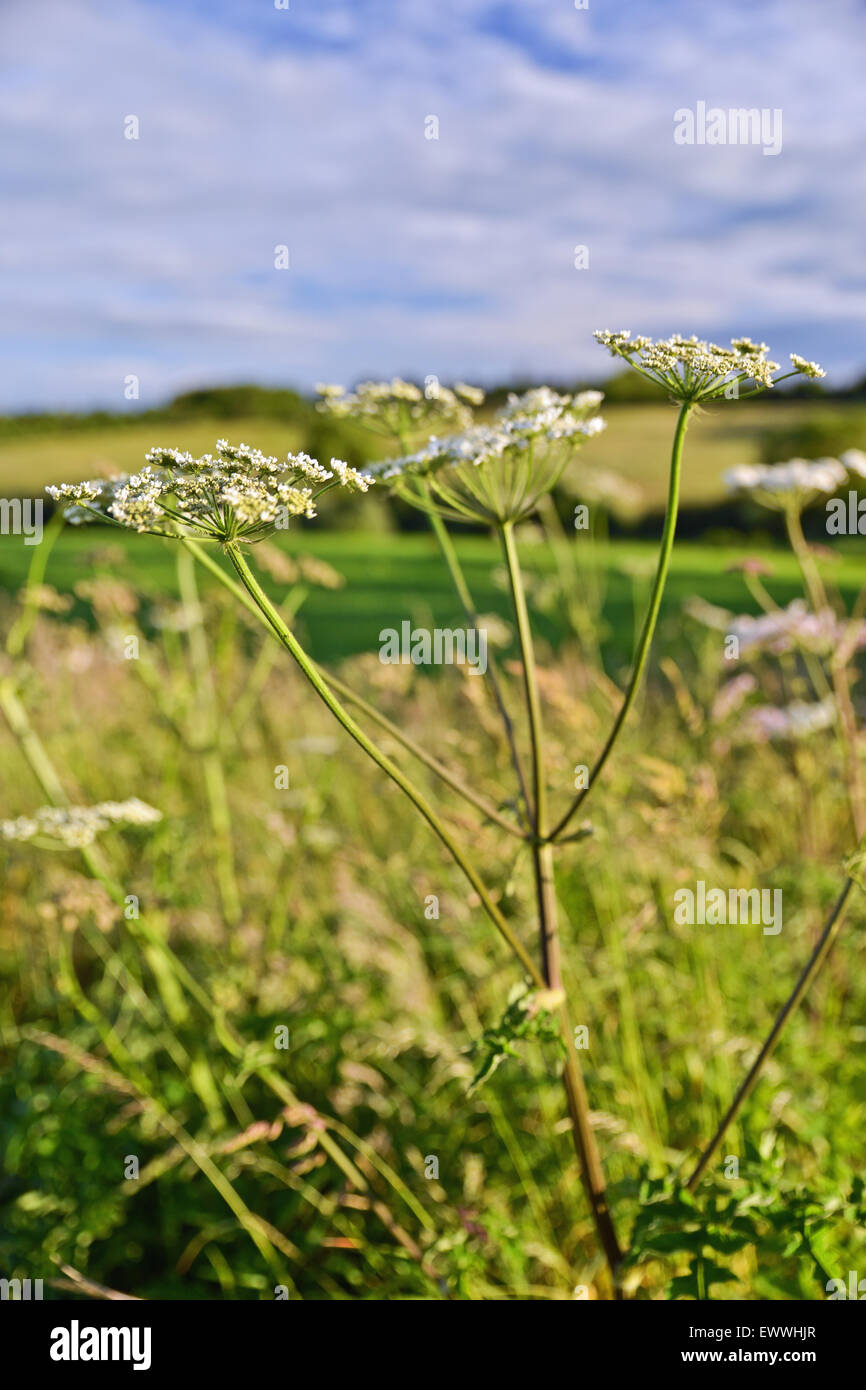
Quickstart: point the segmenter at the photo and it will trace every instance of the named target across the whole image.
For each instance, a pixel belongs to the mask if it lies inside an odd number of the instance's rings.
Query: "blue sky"
[[[247,380],[300,385],[395,374],[490,382],[516,376],[558,380],[600,375],[608,365],[590,336],[594,327],[763,338],[782,359],[792,350],[822,361],[839,383],[866,372],[866,273],[862,231],[866,206],[866,8],[861,0],[729,0],[720,6],[683,0],[593,0],[581,11],[569,0],[293,0],[288,11],[259,0],[4,0],[0,6],[0,289],[0,410],[101,405],[124,410],[123,379],[138,376],[142,407],[197,385]],[[783,143],[775,158],[756,146],[675,145],[674,111],[700,102],[713,106],[782,109]],[[273,268],[277,245],[289,246],[290,270]],[[140,139],[123,138],[127,115],[139,117]],[[576,245],[589,247],[589,268],[574,269]],[[425,139],[425,119],[438,117],[439,140]]]

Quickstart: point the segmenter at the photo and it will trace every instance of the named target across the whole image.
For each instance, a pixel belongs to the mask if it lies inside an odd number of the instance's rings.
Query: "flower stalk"
[[[530,618],[513,528],[548,500],[579,444],[605,427],[595,412],[602,396],[594,390],[567,397],[545,387],[510,396],[489,425],[476,423],[470,407],[481,403],[481,393],[467,386],[429,396],[407,382],[362,383],[351,396],[338,387],[322,387],[323,409],[354,416],[401,443],[404,455],[361,473],[332,458],[329,468],[301,453],[277,460],[247,446],[218,441],[216,454],[197,458],[173,449],[154,449],[139,475],[48,489],[73,521],[96,520],[177,540],[215,573],[272,632],[345,732],[413,804],[471,885],[484,911],[536,987],[555,997],[566,1060],[563,1075],[573,1140],[599,1241],[614,1280],[622,1257],[607,1200],[604,1177],[563,987],[555,871],[555,844],[576,842],[584,832],[565,833],[581,804],[600,778],[636,701],[658,622],[675,536],[685,435],[692,412],[703,402],[754,394],[782,381],[765,345],[738,338],[727,349],[693,338],[675,337],[659,342],[606,331],[595,336],[617,358],[661,387],[679,406],[671,453],[667,505],[654,581],[621,707],[585,786],[562,817],[552,824],[545,775],[543,714]],[[491,678],[525,810],[525,824],[516,825],[338,679],[326,676],[301,645],[282,612],[271,603],[247,561],[248,546],[288,526],[290,518],[315,516],[317,499],[335,488],[364,493],[373,482],[391,483],[396,493],[429,515],[464,611],[477,624],[474,606],[445,520],[490,524],[501,539],[517,628],[531,763],[527,780],[499,681]],[[490,821],[526,842],[532,863],[539,932],[538,962],[517,936],[458,839],[413,781],[349,713],[343,701],[356,707]],[[785,1023],[830,950],[853,880],[853,872],[813,955],[723,1123],[721,1134],[747,1096]],[[433,437],[417,454],[405,453],[413,428],[436,423],[461,432]],[[235,581],[194,541],[220,543],[236,577]],[[822,376],[818,365],[792,356],[793,375]],[[719,1133],[692,1178],[696,1183],[720,1141]],[[15,693],[0,691],[13,718]],[[280,1094],[268,1067],[262,1078]],[[181,571],[190,589],[190,566]]]
[[[566,1060],[563,1075],[574,1145],[596,1229],[611,1272],[615,1278],[622,1255],[607,1200],[603,1166],[590,1121],[588,1096],[574,1046],[574,1034],[563,984],[554,866],[554,849],[548,837],[543,721],[533,642],[522,573],[512,524],[501,525],[499,531],[508,573],[520,647],[531,749],[533,794],[532,815],[535,834],[530,846],[536,890],[542,967],[547,987],[561,994],[560,1025]]]
[[[420,791],[405,774],[368,736],[341,704],[319,669],[308,655],[256,580],[237,544],[227,543],[225,550],[240,580],[250,597],[265,617],[280,642],[284,645],[320,698],[344,729],[363,750],[396,784],[413,803],[458,865],[476,893],[487,915],[538,987],[543,986],[544,982],[539,970],[495,903],[477,872],[446,827]]]
[[[700,1158],[686,1185],[686,1189],[693,1192],[707,1169],[725,1134],[754,1090],[765,1064],[774,1050],[788,1020],[806,994],[828,956],[841,928],[851,892],[857,880],[853,875],[849,875],[829,915],[819,938],[791,993],[780,1010],[758,1054],[720,1122],[713,1136],[702,1151]]]
[[[638,643],[631,676],[621,708],[603,748],[590,773],[586,786],[580,790],[567,811],[556,824],[550,834],[551,839],[558,840],[596,783],[610,756],[634,703],[643,677],[656,627],[671,559],[678,515],[683,449],[686,431],[694,403],[687,400],[681,406],[673,439],[666,511],[662,538],[654,581],[647,611]]]

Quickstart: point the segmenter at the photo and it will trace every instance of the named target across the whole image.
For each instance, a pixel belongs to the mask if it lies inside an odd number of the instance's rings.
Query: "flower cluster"
[[[628,329],[615,332],[600,330],[593,335],[614,356],[621,358],[642,375],[658,383],[677,401],[694,402],[738,395],[741,383],[753,382],[756,390],[771,388],[779,379],[775,375],[780,365],[767,359],[769,347],[745,337],[732,340],[729,348],[692,337],[687,338],[676,335],[656,342],[647,337],[632,338]],[[826,374],[817,364],[791,353],[792,371],[785,376],[803,375],[813,379]]]
[[[840,619],[829,607],[816,612],[810,611],[802,599],[793,599],[788,606],[754,616],[748,614],[736,615],[696,598],[687,603],[686,610],[690,616],[707,626],[737,638],[740,655],[744,657],[766,651],[776,655],[797,650],[826,654],[838,649],[844,641],[854,649],[866,648],[866,622],[860,621],[853,625]]]
[[[857,455],[859,451],[851,450],[841,459],[825,458],[810,460],[795,458],[783,463],[741,465],[725,473],[724,480],[729,489],[748,495],[767,508],[783,511],[793,509],[800,510],[819,495],[832,493],[846,481],[849,468],[855,469],[855,461],[846,464],[843,460]]]
[[[604,429],[604,421],[595,413],[603,398],[599,391],[590,391],[564,396],[544,386],[519,395],[512,393],[491,424],[476,424],[460,433],[444,437],[433,436],[422,449],[397,459],[387,459],[371,470],[376,477],[393,482],[400,495],[424,510],[434,510],[457,521],[514,522],[530,514],[540,498],[556,484],[570,456],[570,448]]]
[[[479,388],[460,383],[449,389],[431,378],[424,390],[412,383],[395,377],[391,382],[364,381],[350,394],[340,385],[318,385],[315,390],[322,397],[318,408],[340,417],[352,417],[369,427],[375,428],[404,444],[418,429],[431,427],[461,429],[469,427],[473,420],[473,408],[484,402],[484,392]]]
[[[837,714],[836,703],[831,695],[822,700],[815,702],[794,701],[785,707],[768,706],[758,706],[749,710],[738,732],[739,741],[761,743],[772,741],[793,741],[803,739],[830,727],[836,722]]]
[[[142,471],[105,480],[49,486],[46,490],[54,500],[69,502],[65,515],[72,523],[101,519],[133,530],[168,536],[191,534],[204,539],[257,541],[274,530],[286,529],[292,516],[314,517],[316,498],[334,486],[365,492],[373,479],[335,458],[328,469],[305,453],[289,454],[284,460],[268,456],[246,444],[233,445],[219,439],[215,455],[207,454],[195,459],[189,452],[159,447],[149,451]]]
[[[163,818],[159,811],[136,797],[123,802],[110,801],[87,807],[42,807],[32,815],[0,822],[0,838],[5,840],[26,841],[41,838],[52,840],[67,848],[82,848],[92,844],[98,834],[115,824],[146,826],[154,824]]]

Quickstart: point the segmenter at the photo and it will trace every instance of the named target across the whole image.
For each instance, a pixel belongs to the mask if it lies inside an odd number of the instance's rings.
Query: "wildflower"
[[[849,472],[861,477],[866,477],[866,452],[856,448],[852,448],[843,452],[839,457],[839,461]]]
[[[750,495],[764,507],[783,511],[792,508],[800,510],[820,494],[833,493],[847,478],[846,468],[841,461],[831,458],[823,458],[811,461],[795,458],[787,462],[768,465],[741,465],[725,473],[724,480],[729,489]]]
[[[335,458],[327,468],[305,453],[289,454],[284,459],[268,456],[246,444],[232,445],[220,438],[215,453],[198,458],[177,449],[158,447],[147,452],[145,467],[138,473],[101,481],[53,485],[45,489],[54,500],[69,502],[64,515],[73,523],[98,519],[142,532],[166,536],[191,535],[204,539],[256,541],[275,530],[286,529],[292,516],[315,517],[315,499],[336,485],[351,490],[366,491],[373,479]]]
[[[472,408],[483,403],[484,393],[481,389],[459,382],[451,389],[431,379],[425,390],[397,377],[388,382],[364,381],[348,394],[342,386],[317,385],[316,391],[322,398],[318,408],[339,417],[351,417],[363,424],[393,437],[402,444],[421,427],[468,428],[474,419]]]
[[[162,819],[162,813],[136,797],[123,802],[110,801],[87,807],[42,807],[31,816],[25,816],[12,820],[0,821],[0,839],[26,842],[39,838],[55,841],[67,848],[82,848],[92,844],[98,834],[115,824],[143,826],[152,825]]]
[[[755,391],[772,388],[780,378],[774,377],[780,365],[767,359],[768,346],[745,337],[732,339],[730,347],[723,347],[692,336],[688,338],[677,335],[655,342],[647,337],[632,338],[629,330],[613,331],[599,330],[593,335],[612,355],[623,359],[638,372],[661,385],[675,400],[695,402],[739,394],[739,384],[752,381]],[[794,370],[786,375],[824,376],[824,372],[818,365],[791,354]]]
[[[757,615],[736,615],[696,598],[686,605],[686,610],[695,620],[737,639],[740,656],[767,651],[777,654],[802,649],[819,653],[827,653],[836,649],[846,640],[852,642],[854,648],[866,647],[866,622],[857,623],[854,627],[840,621],[832,610],[826,607],[816,612],[809,610],[802,599],[794,599],[788,606]]]
[[[809,378],[816,379],[826,376],[826,372],[817,363],[809,361],[800,356],[792,353],[790,359],[795,371]]]
[[[561,395],[545,385],[522,394],[511,393],[491,424],[476,424],[460,433],[444,437],[433,436],[420,450],[396,459],[387,459],[372,469],[376,477],[393,482],[400,495],[423,510],[433,510],[454,520],[507,523],[529,516],[540,498],[557,483],[569,459],[573,445],[602,431],[605,422],[593,413],[603,396],[598,392],[586,392],[576,396]]]
[[[750,710],[738,731],[739,739],[744,742],[793,741],[808,737],[833,725],[836,719],[836,706],[832,696],[818,702],[795,701],[784,707],[760,706]]]

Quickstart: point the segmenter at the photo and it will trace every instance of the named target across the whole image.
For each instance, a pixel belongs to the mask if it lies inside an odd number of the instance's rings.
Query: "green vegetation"
[[[662,507],[674,412],[669,405],[613,403],[607,427],[532,520],[494,540],[454,528],[453,549],[485,627],[522,757],[531,749],[537,826],[524,835],[521,800],[491,687],[462,668],[382,664],[378,656],[383,627],[462,627],[466,620],[436,542],[389,502],[342,500],[332,530],[301,525],[253,548],[248,587],[287,647],[299,639],[389,761],[410,775],[481,872],[472,891],[427,824],[365,758],[250,610],[181,544],[103,527],[51,527],[41,548],[0,539],[0,820],[32,816],[37,808],[143,799],[162,814],[157,824],[110,828],[77,849],[7,824],[0,840],[0,1258],[6,1277],[45,1277],[49,1296],[238,1299],[555,1299],[611,1297],[613,1283],[578,1171],[559,1076],[573,1030],[624,1262],[610,1261],[628,1298],[815,1299],[859,1264],[866,1216],[861,1157],[866,1094],[859,1058],[864,1032],[861,714],[862,541],[810,551],[798,527],[805,492],[782,503],[793,552],[744,533],[675,544],[648,672],[585,820],[569,821],[619,711],[649,599],[659,542],[569,529],[583,467],[640,482],[649,519]],[[0,431],[0,477],[12,488],[135,466],[155,439],[206,452],[223,433],[277,453],[340,439],[342,456],[363,459],[369,446],[357,426],[324,419],[297,397],[242,390],[174,402],[171,432],[146,421]],[[841,448],[862,445],[857,403],[801,400],[712,406],[688,431],[683,494],[713,532],[722,469],[767,456],[770,441],[838,428]],[[847,914],[832,951],[699,1180],[684,1186],[785,1002],[846,882]],[[484,912],[531,958],[545,859],[561,826],[551,883],[572,1018],[562,1034],[558,988],[529,989]],[[784,900],[783,929],[681,922],[674,895],[700,880],[725,890],[773,888]],[[800,738],[755,732],[755,718],[823,700],[839,712]],[[777,633],[732,658],[724,635],[736,615],[758,613]],[[211,546],[210,560],[244,578],[243,556]],[[789,633],[778,610],[798,598]],[[808,623],[838,622],[829,640]]]
[[[429,626],[453,626],[460,618],[460,607],[432,537],[422,534],[330,533],[296,531],[280,545],[287,555],[308,555],[329,564],[346,581],[336,601],[329,590],[310,586],[298,622],[313,656],[325,662],[379,650],[379,631],[393,622],[396,595],[401,615]],[[678,643],[684,602],[695,595],[738,611],[756,611],[735,567],[746,556],[762,556],[774,569],[768,586],[779,603],[786,603],[800,591],[796,560],[786,551],[743,544],[714,546],[677,542],[662,610],[674,651]],[[57,590],[74,596],[77,584],[102,571],[118,574],[145,599],[145,608],[171,601],[176,584],[172,544],[148,537],[135,538],[113,529],[66,529],[55,547],[50,578]],[[618,541],[596,548],[595,559],[606,596],[601,635],[613,658],[621,663],[629,659],[636,611],[646,600],[655,549],[652,541]],[[457,534],[457,548],[480,612],[508,616],[508,601],[493,542],[482,536]],[[556,647],[565,637],[567,620],[553,581],[556,562],[545,546],[527,544],[525,552],[541,634]],[[19,542],[0,543],[0,586],[13,594],[23,582],[31,553]],[[857,541],[833,563],[831,574],[847,599],[857,594],[863,581]],[[83,599],[76,599],[71,615],[86,619],[90,608]],[[264,585],[274,595],[280,588],[265,574]],[[217,586],[206,574],[200,582],[209,590]]]
[[[127,919],[72,851],[50,853],[14,844],[2,849],[0,963],[3,979],[1,1254],[4,1270],[77,1278],[151,1298],[269,1298],[278,1283],[307,1298],[570,1298],[575,1284],[592,1290],[601,1267],[565,1133],[550,1147],[549,1124],[562,1112],[549,1043],[527,1040],[469,1097],[479,1044],[504,1013],[514,973],[454,870],[390,788],[371,796],[367,761],[341,738],[302,682],[219,587],[207,586],[204,625],[216,687],[240,920],[226,910],[205,751],[204,696],[186,611],[172,594],[174,559],[162,544],[67,532],[47,573],[62,588],[77,577],[84,610],[40,617],[29,643],[26,712],[70,798],[82,804],[139,794],[164,814],[156,832],[112,832],[101,850],[106,875],[140,898],[141,919]],[[724,554],[692,548],[679,556],[652,681],[593,813],[594,836],[574,846],[560,877],[566,983],[591,1037],[586,1073],[613,1194],[626,1232],[641,1210],[642,1255],[630,1278],[639,1296],[658,1296],[673,1276],[694,1297],[699,1274],[713,1297],[821,1298],[825,1278],[856,1268],[862,1237],[848,1202],[862,1151],[863,909],[857,901],[846,932],[723,1151],[740,1155],[740,1179],[708,1187],[686,1217],[650,1176],[694,1154],[711,1131],[803,960],[836,890],[845,831],[838,756],[830,733],[800,746],[718,748],[729,736],[710,714],[720,678],[718,643],[678,617],[677,586],[728,602],[741,577],[721,575]],[[318,536],[292,545],[333,561],[350,580],[338,596],[313,587],[301,611],[312,641],[330,660],[361,624],[412,612],[436,570],[428,541]],[[494,796],[508,769],[471,711],[480,695],[470,677],[383,666],[369,653],[343,664],[341,673],[441,757],[461,762],[476,788]],[[557,809],[568,804],[574,763],[599,746],[615,703],[608,681],[565,647],[556,659],[542,644],[540,674],[551,719],[547,761]],[[698,873],[712,882],[771,879],[785,890],[785,928],[770,950],[759,928],[681,928],[672,922],[673,891]],[[490,826],[476,842],[498,901],[516,923],[531,912],[532,887]],[[26,813],[45,799],[17,741],[1,732],[6,814]],[[264,1254],[200,1165],[208,1156],[273,1238]],[[124,661],[117,634],[141,633],[141,659]],[[476,580],[486,542],[469,537],[462,548]],[[357,620],[325,627],[324,613],[352,605]],[[7,582],[21,561],[7,540],[2,551]],[[289,767],[289,790],[274,789],[274,763]],[[439,896],[439,920],[424,918],[428,894]],[[286,1027],[291,1047],[275,1051],[275,1029]],[[145,576],[161,612],[136,592]],[[131,1154],[140,1160],[137,1181],[123,1177]]]

